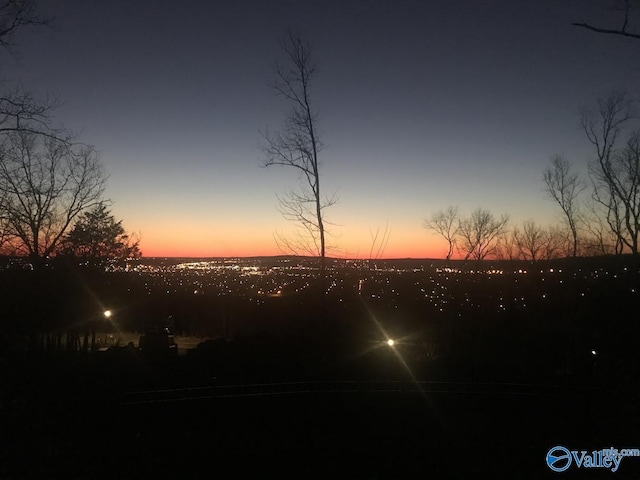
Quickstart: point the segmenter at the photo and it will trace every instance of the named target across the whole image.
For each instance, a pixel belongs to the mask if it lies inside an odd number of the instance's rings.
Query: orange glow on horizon
[[[166,225],[159,226],[151,225],[142,231],[140,248],[144,257],[204,258],[273,256],[288,254],[278,248],[271,229],[257,228],[249,228],[239,225],[222,225],[214,227],[206,225],[194,225],[184,222],[170,226]],[[336,244],[337,248],[328,248],[327,257],[341,259],[380,259],[423,258],[444,259],[448,249],[446,241],[411,225],[398,225],[391,232],[390,239],[385,248],[379,249],[377,244],[372,246],[372,238],[368,229],[355,227],[344,232],[343,236],[331,239],[329,244]],[[455,251],[454,258],[458,256]]]

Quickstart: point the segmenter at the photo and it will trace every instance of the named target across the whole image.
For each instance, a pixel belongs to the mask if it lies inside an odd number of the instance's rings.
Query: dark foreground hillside
[[[193,478],[204,474],[213,478],[237,478],[245,473],[273,478],[413,478],[417,475],[436,478],[559,478],[544,463],[549,448],[560,445],[579,449],[626,448],[639,446],[638,390],[629,385],[605,388],[589,385],[500,384],[487,382],[412,381],[402,370],[386,373],[393,380],[343,381],[312,380],[237,385],[205,383],[187,357],[146,364],[136,357],[115,359],[104,356],[89,360],[53,359],[45,365],[33,363],[29,381],[13,379],[22,392],[5,391],[3,402],[1,478]],[[640,458],[625,458],[614,478],[639,478]],[[610,471],[572,471],[565,478],[601,478]]]
[[[566,265],[533,269],[484,273],[388,269],[380,272],[336,271],[327,292],[320,297],[312,287],[299,294],[265,296],[167,295],[166,287],[138,296],[138,285],[149,285],[151,276],[84,277],[77,287],[68,271],[55,283],[20,272],[18,277],[4,276],[5,329],[0,360],[0,478],[237,478],[247,474],[276,478],[640,478],[640,458],[625,456],[614,473],[604,465],[586,467],[585,456],[606,449],[640,449],[639,381],[638,264],[630,261],[613,264],[602,260],[598,265]],[[92,300],[109,297],[132,322],[136,315],[173,314],[177,325],[222,324],[221,335],[180,356],[140,351],[136,345],[91,352],[82,348],[83,325],[74,320],[76,313],[89,310]],[[547,459],[552,447],[563,447],[579,456],[561,473],[551,471]],[[43,333],[48,310],[60,328]],[[260,281],[278,285],[277,273]],[[236,281],[214,277],[210,284]],[[562,459],[551,458],[552,465],[563,467]],[[185,284],[183,276],[165,281]],[[65,344],[66,337],[81,341]]]

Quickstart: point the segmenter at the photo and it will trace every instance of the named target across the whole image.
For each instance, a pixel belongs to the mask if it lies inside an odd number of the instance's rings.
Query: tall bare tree
[[[629,31],[632,14],[640,5],[639,0],[616,0],[612,8],[620,13],[619,27],[611,28],[606,28],[602,26],[598,26],[584,22],[574,22],[572,25],[599,33],[620,36],[640,40],[640,30]]]
[[[545,186],[545,190],[551,199],[555,201],[560,207],[572,237],[572,243],[571,256],[575,257],[578,253],[578,225],[580,217],[579,212],[579,196],[586,186],[580,180],[578,174],[573,171],[571,163],[565,158],[559,155],[555,155],[551,160],[551,165],[544,170],[543,177]]]
[[[594,185],[593,199],[605,208],[607,222],[619,241],[634,254],[638,254],[638,241],[640,233],[640,131],[630,131],[624,145],[619,147],[619,140],[628,130],[636,116],[636,103],[620,92],[613,92],[607,98],[599,100],[597,113],[584,113],[582,119],[582,126],[589,141],[595,148],[595,161],[591,162],[589,171]]]
[[[69,142],[27,131],[20,131],[7,134],[0,145],[0,214],[11,242],[19,253],[28,255],[36,268],[52,253],[76,217],[84,211],[100,203],[106,179],[96,153],[92,147]]]
[[[447,241],[448,249],[446,256],[446,260],[450,260],[454,250],[459,227],[459,211],[457,206],[450,206],[445,209],[433,213],[430,218],[425,220],[423,224],[424,228],[431,230],[442,237]]]
[[[335,198],[323,197],[321,193],[319,152],[323,149],[317,127],[317,114],[312,105],[310,88],[317,71],[312,59],[309,45],[297,33],[289,32],[280,43],[286,62],[275,64],[276,80],[274,85],[275,91],[288,102],[290,107],[282,128],[278,133],[265,133],[262,147],[265,157],[264,166],[268,167],[276,165],[293,168],[299,172],[301,180],[299,187],[278,198],[281,212],[285,218],[297,224],[298,234],[294,236],[277,235],[277,240],[280,246],[294,253],[301,253],[311,254],[320,258],[321,271],[324,272],[327,247],[324,212],[327,207],[335,203]]]
[[[462,218],[459,223],[459,229],[458,233],[460,241],[458,246],[463,254],[465,260],[471,259],[482,260],[496,253],[497,239],[506,232],[509,219],[508,215],[504,214],[499,218],[496,218],[492,212],[483,208],[478,208],[471,213],[469,217]]]

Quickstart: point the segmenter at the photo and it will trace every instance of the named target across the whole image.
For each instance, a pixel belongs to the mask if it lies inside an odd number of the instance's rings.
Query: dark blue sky
[[[326,145],[322,175],[327,192],[337,192],[340,201],[328,213],[339,248],[335,255],[369,254],[370,230],[388,224],[391,230],[387,256],[439,256],[443,247],[420,225],[433,210],[457,203],[465,213],[479,206],[510,214],[515,224],[531,216],[543,225],[557,221],[554,206],[543,194],[541,176],[551,154],[562,153],[583,169],[590,151],[579,125],[579,111],[613,88],[640,92],[640,42],[592,33],[569,25],[574,21],[613,23],[617,18],[601,0],[485,1],[144,1],[50,0],[42,8],[55,16],[54,29],[23,31],[15,58],[3,57],[3,77],[9,82],[20,79],[28,89],[57,95],[64,104],[58,109],[59,119],[99,149],[110,178],[107,194],[115,201],[113,210],[129,230],[141,231],[143,253],[157,255],[240,255],[277,253],[272,233],[290,228],[276,210],[275,192],[285,192],[297,179],[293,172],[260,168],[260,130],[277,130],[288,107],[271,89],[273,63],[279,56],[278,37],[291,26],[310,41],[319,71],[311,91]]]

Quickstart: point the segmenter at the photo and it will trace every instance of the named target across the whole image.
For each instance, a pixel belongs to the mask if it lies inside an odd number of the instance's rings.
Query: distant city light
[[[595,356],[597,355],[597,351],[593,349],[592,348],[591,353],[594,357]]]
[[[109,318],[113,315],[112,314],[111,310],[105,310],[103,313],[104,317],[108,319]]]
[[[389,347],[393,347],[395,345],[395,341],[392,339],[388,339],[387,342],[386,342]]]

